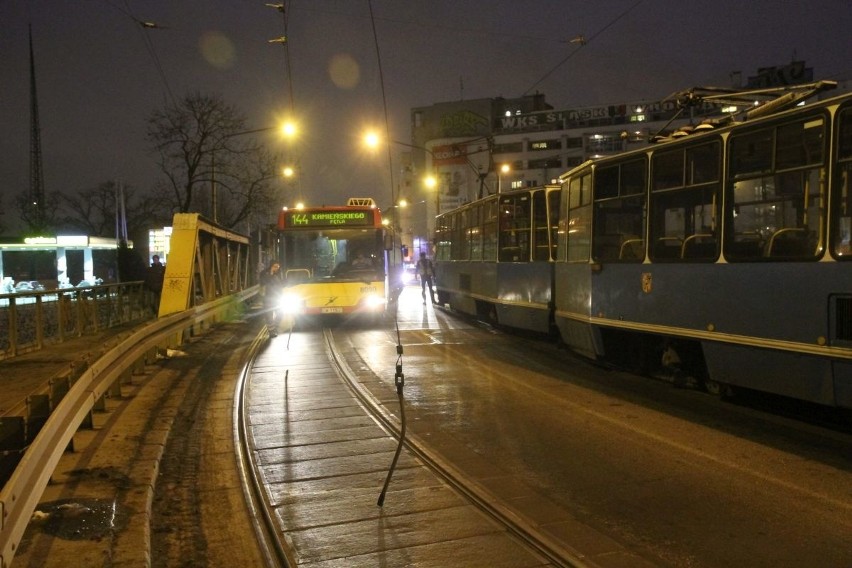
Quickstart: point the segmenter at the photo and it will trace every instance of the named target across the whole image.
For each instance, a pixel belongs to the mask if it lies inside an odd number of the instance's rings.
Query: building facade
[[[398,160],[402,164],[400,196],[407,206],[401,208],[400,223],[403,243],[411,250],[430,254],[435,215],[488,195],[518,188],[545,185],[573,167],[595,157],[621,152],[646,144],[655,136],[667,134],[691,122],[695,123],[720,112],[716,105],[682,113],[675,101],[642,101],[559,110],[552,109],[541,93],[515,99],[496,98],[446,103],[411,109],[412,145]],[[435,184],[427,187],[424,181],[428,176]]]

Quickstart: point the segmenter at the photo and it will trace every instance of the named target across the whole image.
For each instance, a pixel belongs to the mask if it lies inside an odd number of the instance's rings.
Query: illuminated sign
[[[89,243],[89,238],[83,235],[77,236],[70,235],[72,236],[57,236],[56,240],[56,244],[60,246],[81,246],[86,247]]]
[[[48,245],[46,244],[54,245],[57,243],[56,238],[52,237],[28,237],[24,239],[24,243],[28,245]]]
[[[314,211],[298,210],[292,210],[282,211],[279,221],[279,229],[341,228],[348,227],[364,227],[375,226],[375,210],[361,210],[339,209],[337,210],[318,210]]]
[[[465,149],[464,153],[459,145],[442,145],[433,147],[432,151],[433,161],[433,165],[463,164],[467,164],[467,154]]]

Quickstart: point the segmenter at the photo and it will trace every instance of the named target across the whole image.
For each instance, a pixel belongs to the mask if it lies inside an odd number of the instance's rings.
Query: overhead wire
[[[637,0],[634,4],[622,12],[612,20],[599,30],[587,38],[582,36],[578,46],[526,90],[522,94],[522,96],[528,95],[532,90],[546,79],[581,50],[633,10],[645,0]]]
[[[396,350],[397,356],[394,379],[400,407],[400,417],[401,427],[398,444],[382,489],[377,501],[377,506],[382,507],[384,502],[389,484],[399,458],[405,440],[406,422],[403,390],[404,384],[404,377],[402,359],[403,349],[398,321],[398,294],[395,288],[400,285],[401,273],[396,273],[393,262],[396,252],[396,224],[394,223],[391,234],[391,276],[390,281],[391,293],[395,301],[393,302],[394,318],[397,340]],[[382,96],[386,134],[386,143],[388,154],[388,165],[390,172],[390,190],[393,206],[392,221],[397,218],[398,210],[394,185],[389,118],[387,100],[377,33],[371,0],[367,0],[368,5],[378,66],[380,85]]]
[[[289,22],[291,10],[291,2],[287,0],[286,4],[282,3],[272,4],[268,3],[265,5],[275,9],[282,14],[283,36],[277,39],[269,40],[269,43],[280,43],[284,49],[285,59],[285,66],[288,94],[289,120],[295,120],[295,104],[293,86],[292,69],[290,53],[290,48]],[[298,145],[295,153],[296,179],[296,187],[299,201],[303,200],[302,188],[304,173],[301,167],[301,157]]]
[[[138,24],[137,31],[141,36],[146,49],[153,62],[157,72],[164,86],[167,95],[173,105],[177,104],[176,100],[162,65],[147,31],[151,29],[167,29],[151,21],[142,20],[136,17],[130,7],[128,0],[124,0],[124,7],[119,6],[108,0],[102,0],[108,5],[130,18],[134,23]]]

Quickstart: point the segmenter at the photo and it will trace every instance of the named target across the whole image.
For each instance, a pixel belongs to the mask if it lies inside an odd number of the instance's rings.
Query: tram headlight
[[[290,292],[282,294],[282,295],[279,301],[279,307],[283,314],[296,314],[304,312],[304,299],[299,294]]]

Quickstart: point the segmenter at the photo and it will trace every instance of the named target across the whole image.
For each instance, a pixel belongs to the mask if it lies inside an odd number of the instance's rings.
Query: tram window
[[[590,257],[591,229],[591,174],[587,171],[582,174],[571,178],[566,186],[567,194],[563,199],[563,206],[567,205],[565,212],[560,218],[560,245],[564,251],[564,260],[571,262],[588,262]],[[560,260],[563,256],[560,252]]]
[[[528,193],[514,196],[506,196],[501,199],[499,205],[500,211],[499,252],[498,260],[506,262],[528,262],[530,257],[531,227],[531,201]]]
[[[468,238],[469,236],[467,232],[469,215],[469,209],[464,209],[457,214],[456,219],[456,224],[453,229],[453,241],[452,254],[453,260],[468,260],[469,256],[469,247]]]
[[[646,164],[644,160],[636,160],[623,164],[621,167],[619,195],[631,195],[644,194],[646,190]]]
[[[470,260],[481,260],[482,256],[482,248],[481,215],[482,205],[478,204],[471,207],[470,212],[469,224],[467,230],[467,237],[470,247],[470,251],[469,256]]]
[[[776,140],[776,161],[775,166],[776,170],[788,169],[821,163],[823,158],[823,121],[820,117],[809,121],[799,121],[792,124],[781,126],[777,129]]]
[[[820,250],[820,232],[824,207],[822,175],[821,169],[814,169],[790,172],[749,180],[740,181],[733,184],[734,204],[732,215],[733,232],[726,249],[726,255],[734,260],[754,260],[762,258],[779,260],[814,259]]]
[[[838,114],[837,129],[837,145],[838,151],[834,179],[833,219],[832,249],[836,259],[841,260],[852,260],[852,108],[845,108]]]
[[[852,159],[843,163],[836,168],[836,176],[838,180],[838,200],[834,203],[836,220],[834,224],[833,250],[836,258],[846,260],[852,259]]]
[[[497,243],[498,239],[497,234],[498,217],[497,210],[497,202],[496,198],[491,198],[484,203],[483,212],[482,237],[482,259],[486,261],[495,261],[497,258]]]
[[[648,252],[653,261],[702,261],[713,260],[718,256],[715,217],[716,219],[715,205],[717,201],[718,184],[652,193],[651,245]]]
[[[734,138],[731,143],[731,177],[752,173],[758,173],[770,171],[772,163],[772,152],[773,132],[771,128],[758,131]]]
[[[596,201],[594,209],[594,216],[593,259],[598,260],[608,260],[641,261],[644,257],[644,244],[643,240],[644,228],[643,201],[641,197],[631,197],[621,199]]]
[[[570,180],[569,187],[569,207],[574,208],[589,204],[591,201],[591,175],[586,174],[584,175],[575,177]]]
[[[443,214],[436,218],[436,233],[435,237],[436,243],[436,252],[435,250],[436,259],[441,260],[450,260],[449,235],[449,231],[447,225],[449,214]]]
[[[727,214],[729,219],[725,248],[726,256],[732,260],[802,260],[817,259],[823,248],[823,232],[825,204],[824,132],[825,126],[822,118],[811,116],[798,121],[731,138],[731,169],[735,180],[730,186],[732,206]]]
[[[684,185],[684,153],[681,149],[671,152],[665,152],[655,153],[653,160],[653,189],[658,190],[681,187]]]
[[[445,233],[447,245],[448,259],[451,260],[457,260],[457,250],[460,245],[457,227],[459,223],[459,216],[457,211],[447,216],[447,223],[445,229],[446,233]]]
[[[557,190],[547,193],[549,219],[548,219],[550,238],[549,242],[550,250],[549,259],[554,261],[557,257],[558,233],[559,216],[560,198],[561,190]]]
[[[715,141],[708,144],[684,147],[671,151],[656,152],[653,157],[651,207],[651,218],[649,256],[654,261],[703,261],[714,260],[718,255],[716,228],[716,204],[720,202],[718,198],[719,185],[721,145]]]
[[[686,173],[688,185],[696,185],[706,183],[717,182],[720,178],[720,155],[721,157],[720,145],[717,141],[710,144],[705,144],[695,147],[687,149],[686,155],[687,169]]]
[[[647,165],[644,159],[635,159],[597,170],[594,181],[594,206],[593,217],[594,234],[592,244],[592,255],[595,260],[612,260],[640,262],[644,259],[645,212],[644,207],[644,196],[647,185]]]
[[[619,166],[613,167],[601,168],[595,171],[594,194],[596,200],[618,197],[619,193]]]
[[[547,209],[546,192],[542,190],[533,192],[533,236],[534,240],[533,249],[533,260],[538,261],[546,261],[550,260],[550,254],[549,237],[550,232],[549,219]]]
[[[838,160],[843,161],[852,159],[852,108],[846,108],[839,113],[838,124]]]
[[[453,224],[451,228],[451,258],[455,261],[465,259],[467,255],[462,252],[466,250],[467,244],[465,240],[463,219],[462,215],[462,211],[457,211],[453,218]]]

